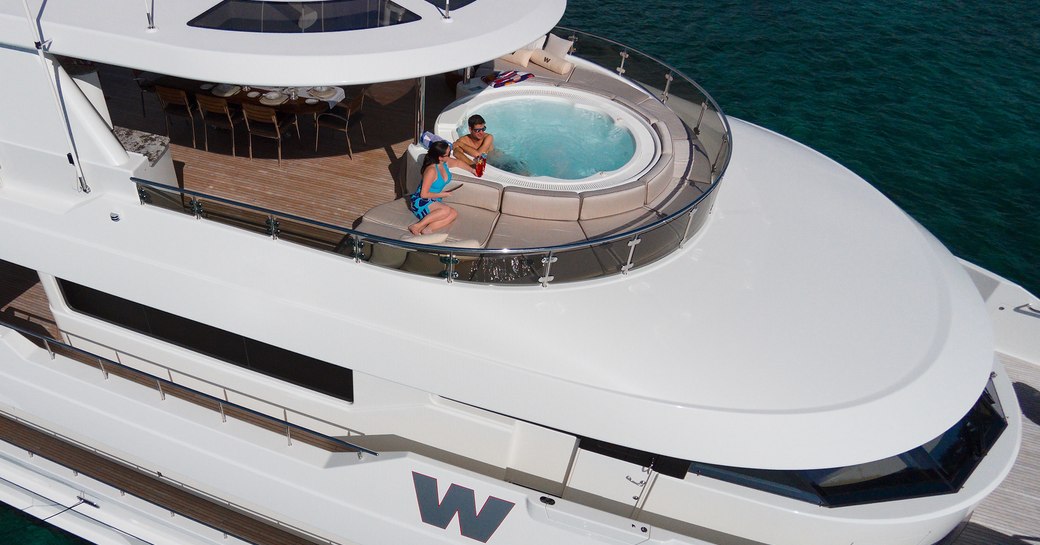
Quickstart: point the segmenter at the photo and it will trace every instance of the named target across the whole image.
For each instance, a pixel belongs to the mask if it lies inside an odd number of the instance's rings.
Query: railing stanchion
[[[269,214],[265,222],[267,233],[272,240],[277,240],[280,232],[280,222],[273,214]]]
[[[356,263],[360,263],[364,259],[363,248],[364,243],[361,238],[356,236],[351,237],[352,240],[354,259]]]
[[[628,271],[634,267],[633,262],[634,252],[637,245],[641,243],[641,239],[639,235],[635,235],[627,244],[629,247],[629,253],[626,264],[621,267],[621,271],[623,275],[627,275]]]
[[[701,110],[696,124],[693,130],[695,135],[700,135],[700,127],[705,113],[708,107],[707,101],[701,103]]]
[[[698,210],[698,208],[694,208],[688,212],[688,220],[686,228],[684,234],[683,238],[679,241],[679,247],[682,248],[684,243],[688,240],[693,223],[694,217]]]
[[[724,134],[719,150],[713,163],[712,164],[712,173],[714,174],[717,170],[718,162],[727,146],[728,142],[728,134]]]
[[[218,406],[222,421],[222,423],[226,423],[227,421],[226,412],[225,414],[224,406],[223,402],[218,400]]]
[[[286,429],[287,445],[292,447],[291,428],[290,424],[288,421],[287,410],[283,407],[283,419],[285,423]]]
[[[550,273],[552,264],[558,261],[558,257],[555,256],[551,250],[547,256],[543,257],[541,261],[544,266],[544,272],[543,276],[539,278],[539,282],[543,288],[548,286],[555,278]]]
[[[165,401],[166,397],[165,393],[162,386],[162,382],[157,378],[156,379],[157,387],[160,394],[161,400]]]
[[[619,66],[615,70],[619,75],[623,75],[626,71],[624,67],[625,62],[630,55],[627,50],[622,50],[619,54],[621,61]]]
[[[674,78],[671,72],[665,73],[665,81],[666,81],[662,95],[661,99],[662,103],[667,103],[669,95],[670,86]]]
[[[98,356],[97,360],[101,371],[105,380],[109,379],[109,374],[105,368],[103,360],[99,357]]]
[[[193,195],[190,199],[189,203],[190,209],[195,219],[201,219],[202,215],[204,211],[202,202],[198,198]]]
[[[55,360],[55,354],[53,350],[50,345],[49,341],[47,339],[43,339],[44,344],[49,354],[51,360]]]

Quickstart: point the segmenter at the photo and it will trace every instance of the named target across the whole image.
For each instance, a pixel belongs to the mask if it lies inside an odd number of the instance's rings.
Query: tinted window
[[[273,33],[304,33],[358,30],[388,26],[420,20],[417,15],[389,0],[336,0],[293,2],[285,2],[254,0],[223,0],[222,2],[188,22],[188,26],[230,31]]]
[[[689,466],[691,472],[797,499],[832,507],[903,499],[955,492],[959,490],[1007,426],[991,383],[972,408],[958,423],[944,433],[926,444],[896,456],[864,464],[837,468],[781,471],[730,467],[694,462]]]
[[[347,369],[246,337],[98,291],[78,284],[58,279],[66,301],[73,310],[235,365],[268,375],[301,386],[349,401],[353,401],[352,371]]]

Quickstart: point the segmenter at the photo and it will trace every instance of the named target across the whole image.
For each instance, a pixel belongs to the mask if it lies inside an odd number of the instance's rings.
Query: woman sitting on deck
[[[427,234],[449,226],[457,217],[457,210],[441,202],[443,197],[449,196],[451,192],[444,192],[444,188],[452,179],[451,167],[462,168],[475,174],[474,168],[450,156],[449,144],[445,141],[438,141],[431,144],[421,169],[422,180],[416,191],[409,196],[408,203],[409,208],[419,221],[408,228],[413,235]]]

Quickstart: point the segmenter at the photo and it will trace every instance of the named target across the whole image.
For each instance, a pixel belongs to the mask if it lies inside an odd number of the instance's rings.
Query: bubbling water
[[[543,176],[567,180],[576,180],[619,169],[632,159],[636,146],[632,133],[626,128],[616,125],[613,118],[601,111],[565,100],[537,98],[522,98],[513,100],[498,101],[481,106],[477,112],[486,120],[489,134],[493,134],[495,149],[488,157],[488,164],[522,176],[535,177]],[[464,118],[457,130],[460,135],[469,132]]]

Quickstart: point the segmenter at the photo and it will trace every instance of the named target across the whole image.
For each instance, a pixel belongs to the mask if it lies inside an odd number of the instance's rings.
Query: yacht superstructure
[[[810,149],[750,123],[726,117],[704,91],[670,67],[614,42],[558,26],[564,0],[439,2],[432,0],[289,2],[190,0],[135,12],[114,1],[84,3],[9,1],[0,6],[0,67],[17,85],[0,86],[0,260],[37,278],[54,322],[47,330],[13,324],[0,328],[1,500],[13,504],[42,501],[76,507],[52,522],[99,543],[452,543],[933,544],[949,539],[1010,470],[1018,452],[1023,418],[1000,356],[1040,362],[1040,304],[1021,288],[952,256],[939,242],[859,177]],[[414,189],[422,133],[438,110],[456,108],[474,93],[496,93],[474,76],[506,69],[534,42],[543,64],[517,65],[537,75],[523,85],[591,94],[643,120],[654,159],[626,184],[581,193],[503,187],[458,173],[468,187],[455,200],[463,218],[438,242],[404,239],[402,194]],[[302,112],[301,151],[255,158],[195,148],[184,124],[165,126],[178,145],[138,127],[121,139],[120,119],[162,124],[163,115],[141,85],[130,88],[129,109],[112,82],[144,83],[162,86],[192,80],[268,90],[340,87],[368,99],[368,156],[342,157]],[[376,199],[352,218],[334,199]],[[289,211],[268,198],[283,191],[303,195]],[[308,192],[317,177],[335,178],[321,193]],[[229,194],[221,183],[260,179]],[[292,174],[310,160],[318,174]],[[218,154],[211,168],[190,159]],[[436,98],[443,80],[453,97]]]

